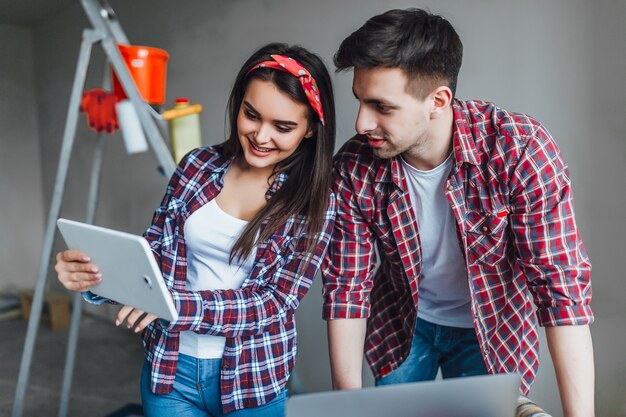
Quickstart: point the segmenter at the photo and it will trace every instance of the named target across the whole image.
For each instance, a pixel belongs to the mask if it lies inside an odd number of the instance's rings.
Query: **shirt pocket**
[[[251,277],[254,283],[259,286],[267,284],[272,278],[276,270],[282,266],[286,261],[291,251],[293,251],[293,238],[289,236],[273,235],[264,245],[259,248],[262,252],[260,256],[257,256],[257,261],[253,271],[254,276]]]
[[[501,262],[506,258],[507,249],[507,229],[508,221],[507,216],[503,216],[496,213],[468,212],[466,216],[465,225],[467,244],[467,256],[468,264],[472,265],[477,264],[485,264],[490,266],[494,266]]]

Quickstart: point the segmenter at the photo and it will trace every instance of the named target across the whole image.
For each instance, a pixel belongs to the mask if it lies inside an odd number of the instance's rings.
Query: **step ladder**
[[[56,177],[41,256],[37,283],[35,288],[12,412],[12,417],[21,417],[34,347],[41,316],[47,277],[56,231],[56,223],[60,213],[69,164],[76,133],[80,103],[91,56],[92,47],[97,44],[102,47],[109,63],[113,68],[125,92],[136,111],[150,147],[154,153],[167,179],[172,175],[176,166],[169,150],[156,122],[159,116],[142,98],[130,75],[116,44],[130,44],[113,10],[106,0],[80,0],[92,27],[84,30],[70,97]],[[67,417],[72,378],[82,307],[82,298],[80,293],[75,293],[73,299],[73,307],[58,417]],[[104,139],[100,136],[95,149],[89,187],[86,222],[93,223],[96,208],[98,191],[103,159]]]

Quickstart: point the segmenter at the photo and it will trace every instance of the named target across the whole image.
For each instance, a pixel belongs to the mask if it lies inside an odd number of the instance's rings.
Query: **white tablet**
[[[131,234],[65,219],[58,219],[57,225],[69,249],[77,249],[89,255],[92,263],[98,266],[102,275],[102,281],[89,289],[92,293],[155,315],[160,318],[170,321],[176,320],[178,316],[171,295],[166,287],[160,270],[148,243],[143,237]]]

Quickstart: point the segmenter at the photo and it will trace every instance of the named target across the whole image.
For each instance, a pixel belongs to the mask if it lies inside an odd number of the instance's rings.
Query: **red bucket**
[[[167,52],[159,48],[118,44],[118,48],[131,75],[144,101],[152,104],[161,105],[165,103],[166,77],[167,63],[169,56]],[[120,99],[124,99],[127,97],[114,71],[112,71],[113,75],[113,92]]]

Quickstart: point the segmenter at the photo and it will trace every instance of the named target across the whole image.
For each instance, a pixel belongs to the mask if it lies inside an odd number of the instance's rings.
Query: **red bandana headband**
[[[307,69],[292,58],[282,55],[275,55],[271,55],[273,61],[264,61],[257,64],[247,72],[248,74],[256,69],[265,67],[280,70],[291,74],[298,78],[310,104],[319,117],[321,123],[324,125],[324,118],[322,106],[319,96],[319,91],[315,80]]]

